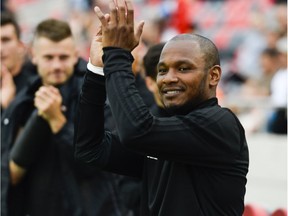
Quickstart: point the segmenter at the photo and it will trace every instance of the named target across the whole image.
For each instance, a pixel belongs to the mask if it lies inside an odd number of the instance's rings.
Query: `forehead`
[[[62,40],[58,42],[55,42],[47,38],[43,37],[38,37],[40,38],[36,38],[33,43],[33,47],[36,52],[36,53],[44,55],[71,55],[75,52],[76,46],[75,48],[75,43],[72,37],[67,38]]]
[[[8,24],[1,26],[1,30],[0,33],[1,37],[6,36],[12,36],[12,35],[16,36],[16,31],[13,25],[11,24]]]
[[[165,45],[163,49],[160,57],[159,62],[163,62],[165,63],[168,61],[189,61],[193,62],[198,63],[203,60],[203,55],[201,51],[201,49],[199,45],[196,41],[190,40],[178,40],[176,41],[170,41]]]

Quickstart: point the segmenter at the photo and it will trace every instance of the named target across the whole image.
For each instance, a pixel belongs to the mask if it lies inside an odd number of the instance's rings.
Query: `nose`
[[[60,59],[56,58],[55,57],[51,63],[51,65],[53,69],[57,69],[61,68],[62,63]]]
[[[163,83],[169,84],[167,83],[173,83],[178,82],[177,72],[176,74],[175,70],[171,69],[169,69],[169,70],[163,78]]]

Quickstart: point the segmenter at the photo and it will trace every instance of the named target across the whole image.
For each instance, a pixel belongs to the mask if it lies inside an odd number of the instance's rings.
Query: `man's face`
[[[201,102],[209,98],[211,94],[209,89],[208,72],[205,68],[204,58],[197,43],[192,41],[184,40],[185,41],[171,41],[165,46],[160,57],[158,67],[157,83],[162,101],[166,108],[176,108],[188,104],[196,105]]]
[[[34,43],[32,48],[33,62],[37,67],[38,73],[42,79],[44,85],[60,85],[65,83],[69,79],[73,72],[74,66],[76,63],[78,58],[77,53],[75,46],[75,42],[73,41],[72,37],[66,38],[59,42],[54,42],[44,37],[40,37],[35,39]]]
[[[19,61],[23,56],[24,47],[22,43],[17,37],[15,29],[13,25],[12,24],[9,24],[1,26],[1,32],[0,30],[1,40],[0,44],[1,50],[1,63],[5,65],[9,71],[13,72],[14,67],[19,63],[22,64],[22,61]]]

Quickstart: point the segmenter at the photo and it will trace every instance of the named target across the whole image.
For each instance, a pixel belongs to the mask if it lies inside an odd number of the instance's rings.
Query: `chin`
[[[166,105],[164,106],[168,113],[173,114],[182,114],[184,115],[189,113],[196,105],[194,103],[190,102],[183,104],[172,104]]]
[[[164,105],[164,106],[168,113],[172,114],[176,114],[180,112],[179,111],[183,108],[183,105],[170,104],[168,105]]]
[[[49,83],[52,85],[57,86],[62,85],[68,80],[64,79],[57,79],[53,80]]]

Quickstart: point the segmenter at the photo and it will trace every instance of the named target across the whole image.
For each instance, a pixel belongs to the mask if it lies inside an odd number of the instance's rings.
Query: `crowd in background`
[[[272,79],[278,70],[282,68],[287,69],[287,61],[285,62],[287,58],[287,2],[279,0],[248,1],[244,0],[233,1],[229,0],[208,1],[202,0],[145,0],[133,1],[136,6],[136,20],[146,20],[141,45],[134,51],[135,57],[135,71],[139,71],[139,66],[148,47],[157,43],[166,41],[178,33],[187,33],[192,32],[201,34],[211,39],[216,44],[220,51],[222,68],[223,68],[218,97],[223,105],[230,107],[237,112],[248,132],[267,131],[273,132],[271,125],[273,120],[274,108],[282,108],[287,106],[287,79],[279,79],[284,83],[272,84]],[[89,56],[89,43],[98,24],[93,8],[97,4],[103,8],[108,7],[105,0],[91,0],[81,1],[76,0],[56,1],[30,0],[7,0],[2,3],[2,8],[13,12],[18,19],[22,30],[22,38],[28,47],[32,37],[31,33],[37,22],[46,17],[52,17],[67,20],[70,24],[78,45],[78,49],[82,57],[87,60]],[[287,124],[281,123],[285,126],[280,133],[287,133]],[[283,96],[275,96],[274,91]],[[52,5],[58,3],[57,9]],[[282,86],[282,90],[274,89]],[[253,119],[257,115],[257,122]]]
[[[135,15],[137,20],[146,20],[140,45],[133,52],[134,59],[133,70],[136,77],[145,78],[145,73],[143,67],[143,58],[149,48],[161,42],[165,42],[177,34],[182,33],[195,33],[203,35],[214,41],[219,50],[222,67],[222,77],[217,96],[221,105],[228,107],[235,112],[243,124],[247,134],[261,132],[277,134],[287,134],[287,14],[287,1],[274,0],[164,0],[134,0],[134,5],[136,6]],[[92,9],[96,4],[102,8],[108,7],[106,0],[64,0],[60,1],[54,0],[47,1],[43,0],[2,0],[1,5],[1,11],[9,11],[20,24],[21,38],[25,45],[21,47],[21,56],[29,59],[31,55],[31,44],[35,27],[39,22],[47,18],[55,18],[67,21],[70,25],[77,44],[78,51],[83,62],[88,61],[90,44],[99,22]],[[35,68],[31,65],[27,65],[25,71],[33,76],[35,75]],[[151,95],[143,91],[147,104],[151,105]],[[1,112],[9,106],[9,102],[3,106],[1,100]],[[1,75],[7,72],[6,68],[1,64]],[[24,88],[26,77],[20,85]]]

